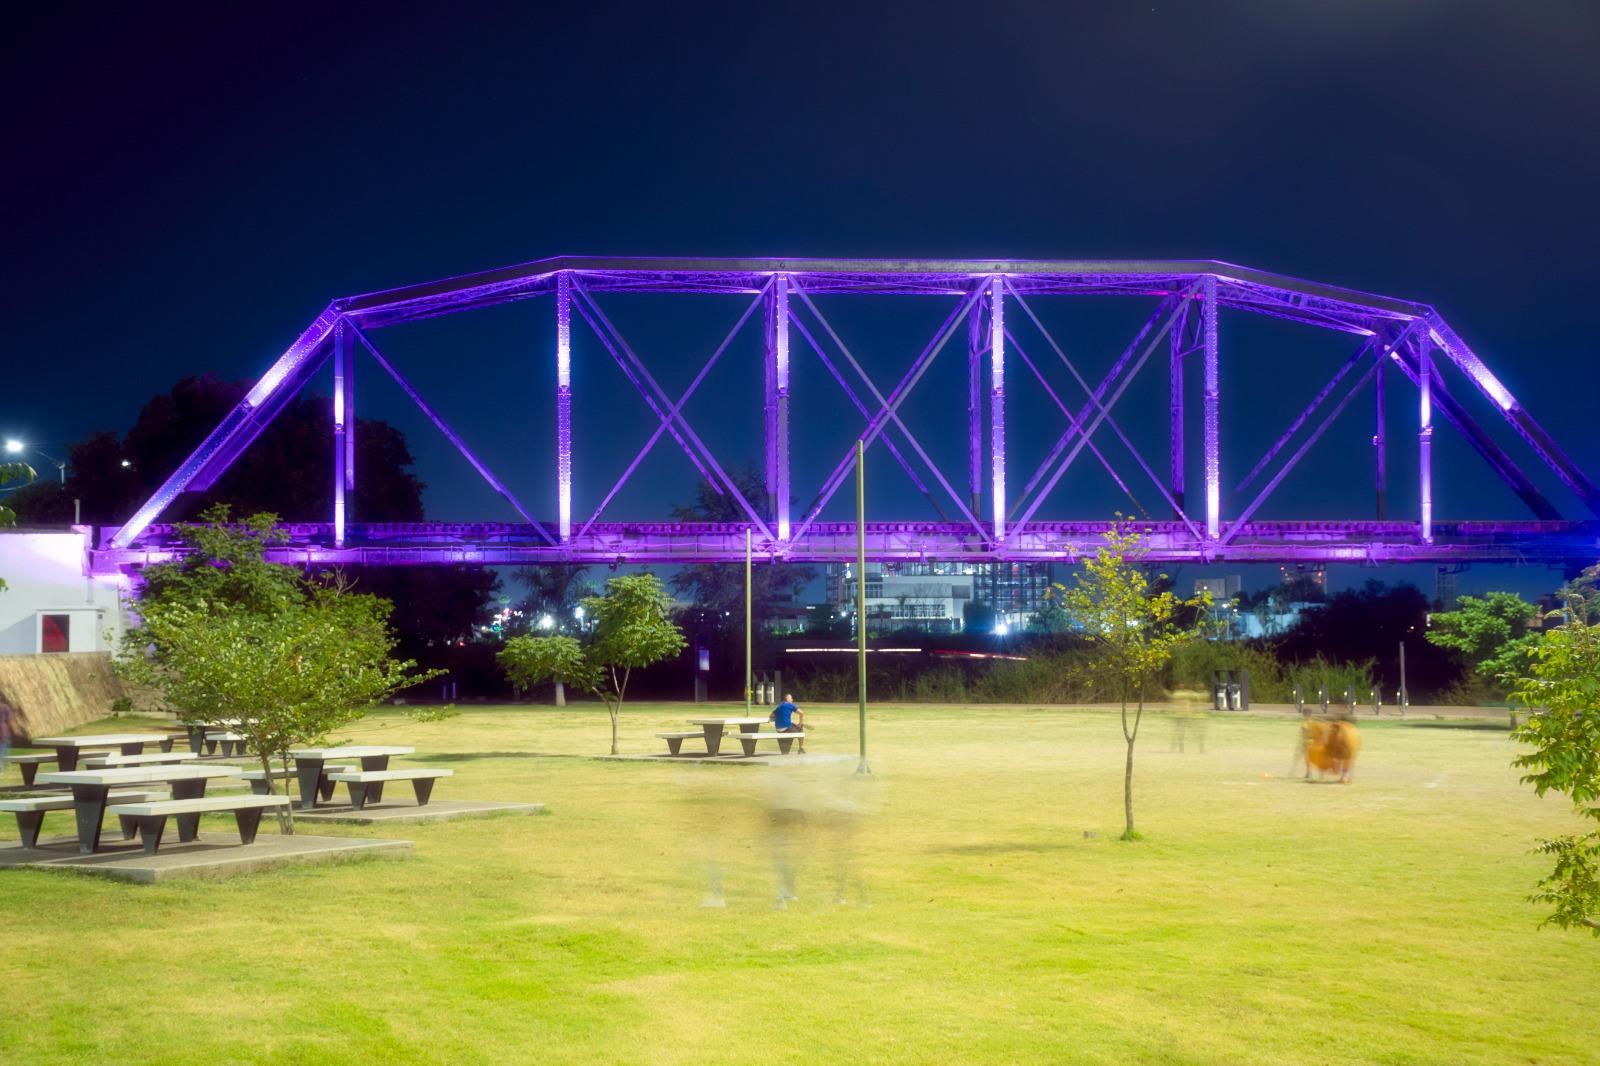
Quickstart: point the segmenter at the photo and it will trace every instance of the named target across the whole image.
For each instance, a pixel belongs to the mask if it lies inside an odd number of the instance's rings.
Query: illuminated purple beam
[[[1068,430],[1060,435],[1051,450],[1037,468],[1012,506],[1012,516],[1022,509],[1051,469],[1075,437],[1086,440],[1081,429],[1086,419],[1094,412],[1107,391],[1120,377],[1151,330],[1178,305],[1170,299],[1161,303],[1120,355],[1070,423]]]
[[[1040,386],[1072,426],[1076,426],[1073,414],[1059,397],[1051,385],[1008,328],[1005,333],[1011,349],[1033,374]],[[1086,443],[1088,448],[1137,510],[1144,510],[1133,493],[1104,455],[1090,439]]]
[[[346,504],[346,401],[345,386],[348,343],[346,323],[341,319],[335,326],[333,338],[333,386],[332,409],[334,456],[334,497],[333,512],[335,545],[341,547],[345,544]]]
[[[1004,540],[1006,516],[1006,457],[1004,359],[1004,277],[998,274],[991,278],[989,300],[990,342],[989,346],[990,368],[991,491],[993,503],[993,536],[997,541]]]
[[[881,392],[806,292],[796,285],[794,291],[837,347],[844,358],[861,379],[874,398],[878,402],[935,479],[950,497],[958,511],[973,524],[975,530],[982,534],[982,525],[971,511],[898,414],[898,404],[890,405]]]
[[[1240,532],[1258,509],[1337,418],[1370,378],[1376,373],[1379,364],[1374,360],[1363,375],[1355,381],[1343,397],[1288,459],[1251,502],[1230,525],[1228,532],[1220,538],[1220,543],[1227,544]]]
[[[1432,501],[1432,476],[1431,449],[1433,433],[1432,418],[1432,376],[1431,342],[1427,331],[1418,331],[1415,340],[1419,370],[1420,400],[1419,460],[1420,470],[1419,490],[1420,502],[1420,538],[1423,543],[1431,543],[1433,538]]]
[[[593,514],[580,531],[580,536],[588,533],[610,502],[636,470],[664,432],[670,428],[670,418],[678,415],[757,308],[766,300],[768,293],[764,291],[749,305],[714,351],[676,403],[669,410],[668,417],[662,418],[651,435],[603,498]]]
[[[579,280],[574,288],[580,298],[578,307],[593,329],[597,320],[606,327],[604,334],[596,327],[596,332],[609,349],[613,340],[637,373],[638,377],[628,376],[654,411],[668,403],[668,397],[637,355],[587,291]],[[737,502],[757,529],[770,539],[772,535],[767,524],[749,502],[680,412],[672,409],[666,418],[676,422],[683,435],[691,442],[716,475],[713,485],[718,481]],[[649,388],[648,393],[640,385],[640,378]]]
[[[604,523],[567,545],[550,545],[532,526],[506,523],[352,523],[347,547],[334,548],[327,523],[287,523],[288,543],[269,549],[269,559],[299,565],[521,565],[559,562],[676,564],[743,561],[747,523]],[[1321,562],[1363,564],[1459,561],[1572,564],[1591,561],[1600,543],[1600,522],[1481,521],[1436,523],[1432,545],[1418,542],[1415,523],[1365,521],[1258,521],[1230,523],[1226,545],[1193,534],[1179,522],[1138,522],[1154,561]],[[868,522],[865,531],[870,560],[942,560],[974,563],[1043,561],[1076,562],[1100,547],[1110,522],[1042,522],[1010,525],[1005,543],[975,537],[964,523]],[[758,553],[771,561],[844,562],[853,559],[857,537],[854,522],[819,522],[789,545],[760,541]],[[181,548],[171,526],[151,526],[137,549],[114,548],[114,530],[104,530],[88,561],[93,573],[108,574],[172,559]]]
[[[1181,305],[1178,319],[1170,334],[1169,373],[1170,377],[1169,402],[1169,443],[1171,497],[1173,501],[1174,518],[1184,513],[1185,479],[1185,400],[1183,360],[1186,354],[1184,347],[1184,334],[1188,319],[1186,303]]]
[[[802,337],[864,419],[871,419],[872,412],[850,384],[806,326],[799,315],[794,315],[790,320],[793,327]],[[942,520],[944,515],[931,491],[899,449],[887,431],[882,438],[886,447],[916,488]]]
[[[1204,453],[1203,461],[1206,507],[1206,529],[1208,537],[1214,540],[1219,537],[1221,489],[1220,468],[1220,398],[1217,308],[1217,277],[1209,273],[1202,280],[1202,323],[1204,350],[1203,389]]]
[[[571,273],[564,271],[558,275],[555,308],[556,332],[556,365],[558,530],[561,541],[569,541],[572,531],[573,450],[571,428],[572,387],[571,380]]]
[[[1335,390],[1346,375],[1368,356],[1378,342],[1378,338],[1372,337],[1353,353],[1301,412],[1293,419],[1288,427],[1238,484],[1231,495],[1236,496],[1243,492],[1261,472],[1265,470]],[[1379,358],[1385,358],[1393,348],[1392,344],[1379,354]]]
[[[1013,293],[1018,303],[1040,334],[1090,399],[1090,403],[1098,410],[1115,435],[1175,513],[1177,519],[1192,527],[1192,522],[1105,405],[1096,398],[1095,393],[1051,333],[1021,296]],[[1085,434],[1083,443],[1095,454],[1121,486],[1121,480],[1104,457]],[[1180,301],[1178,314],[1174,316],[1172,336],[1180,336],[1182,305]],[[1046,385],[1047,391],[1066,415],[1066,408]],[[1006,335],[1020,354],[1022,350],[1008,329]],[[1135,507],[1140,509],[1138,501],[1134,499]],[[1124,485],[1123,490],[1133,498]]]
[[[1430,337],[1450,359],[1463,370],[1478,389],[1493,402],[1504,418],[1527,442],[1541,459],[1593,514],[1600,518],[1600,488],[1578,467],[1545,430],[1517,401],[1489,369],[1437,313],[1430,312],[1426,320],[1431,332]]]
[[[880,411],[869,420],[860,438],[867,447],[882,433],[889,417],[920,380],[933,360],[947,343],[960,320],[981,297],[982,289],[978,288],[968,293],[942,325],[899,382]],[[853,444],[838,463],[794,534],[797,538],[813,523],[847,476],[855,460],[855,449]]]
[[[982,327],[982,303],[973,304],[969,319],[968,364],[968,459],[969,505],[974,512],[980,508],[984,485],[983,468],[983,419],[981,362],[985,349]]]
[[[340,314],[331,305],[314,320],[239,403],[116,533],[116,547],[126,548],[184,492],[203,490],[211,485],[328,357],[327,341]]]
[[[1549,521],[1561,520],[1561,514],[1532,483],[1516,464],[1458,403],[1444,386],[1444,382],[1435,375],[1432,384],[1434,410],[1446,419],[1472,446],[1529,508],[1538,519]],[[1412,384],[1420,388],[1420,379],[1417,369],[1407,361],[1408,353],[1403,348],[1392,353],[1392,360]]]
[[[1382,520],[1386,517],[1387,471],[1386,425],[1386,370],[1389,359],[1388,353],[1379,353],[1375,358],[1376,372],[1373,380],[1374,392],[1374,432],[1373,436],[1374,458],[1375,519]]]
[[[788,275],[778,274],[769,295],[772,314],[769,349],[772,372],[771,399],[773,415],[768,434],[768,457],[769,491],[772,496],[772,508],[779,541],[788,541],[790,533],[790,469],[789,446],[790,358]]]
[[[1019,520],[1023,525],[1029,522],[1103,421],[1172,326],[1176,317],[1175,300],[1164,300],[1155,317],[1148,321],[1123,355],[1107,374],[1082,412],[1086,417],[1090,406],[1097,408],[1090,423],[1077,434],[1071,428],[1058,441],[1057,446],[1046,460],[1046,466],[1057,456],[1067,440],[1076,435],[1078,440],[1056,465],[1054,470],[1034,495]],[[1162,323],[1124,375],[1122,369],[1128,357],[1151,331],[1152,326],[1159,319]],[[1102,403],[1103,390],[1120,377],[1115,389]]]
[[[472,451],[465,442],[423,398],[384,356],[362,330],[352,325],[350,329],[375,361],[385,370],[401,389],[433,423],[498,495],[502,497],[547,543],[555,546],[558,542],[543,525],[533,518],[514,495]]]

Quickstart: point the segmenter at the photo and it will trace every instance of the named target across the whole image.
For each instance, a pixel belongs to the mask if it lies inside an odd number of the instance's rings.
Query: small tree
[[[497,657],[513,682],[523,686],[550,680],[559,681],[599,697],[606,704],[611,726],[611,754],[618,754],[618,722],[632,670],[648,666],[678,653],[685,645],[684,637],[669,615],[671,604],[659,580],[652,573],[609,578],[604,595],[586,598],[582,604],[594,626],[585,644],[570,636],[523,636],[510,639]]]
[[[1124,784],[1125,828],[1122,840],[1136,839],[1132,793],[1134,753],[1148,686],[1159,679],[1178,647],[1200,637],[1203,616],[1211,601],[1208,593],[1183,601],[1169,591],[1156,592],[1141,562],[1148,550],[1141,534],[1121,521],[1103,535],[1106,543],[1085,563],[1074,587],[1054,586],[1051,594],[1061,596],[1066,610],[1080,626],[1095,650],[1083,667],[1094,682],[1119,694],[1122,730],[1126,745]],[[1137,701],[1134,715],[1129,717],[1129,699]],[[1156,580],[1165,583],[1164,574]]]
[[[227,509],[206,512],[213,525],[180,527],[178,537],[191,551],[176,562],[150,568],[145,596],[137,604],[141,626],[126,633],[117,667],[124,676],[155,688],[167,707],[191,720],[215,725],[227,720],[259,757],[270,793],[276,791],[270,775],[274,758],[288,774],[289,752],[363,716],[370,706],[438,672],[413,672],[414,662],[391,658],[395,640],[388,626],[390,603],[376,596],[354,594],[335,576],[309,581],[296,568],[267,562],[263,550],[278,537],[274,517],[262,514],[236,526],[227,524]],[[292,833],[292,817],[284,811],[284,830]]]
[[[1477,675],[1493,683],[1500,683],[1507,674],[1519,673],[1530,649],[1538,642],[1538,635],[1529,631],[1528,626],[1537,609],[1513,592],[1496,591],[1484,597],[1461,596],[1456,610],[1431,615],[1426,639],[1432,644],[1455,651]]]
[[[25,463],[16,462],[0,464],[0,486],[13,481],[33,481],[36,475],[32,467]],[[12,527],[16,525],[16,514],[10,507],[0,502],[0,527]],[[0,578],[0,591],[4,591],[7,587],[5,580]]]
[[[1569,796],[1576,813],[1590,825],[1600,822],[1600,594],[1595,587],[1600,580],[1599,566],[1587,569],[1581,579],[1562,590],[1566,603],[1564,622],[1547,630],[1528,652],[1527,675],[1513,679],[1512,699],[1534,711],[1511,736],[1533,750],[1514,759],[1512,764],[1531,771],[1522,778],[1541,796],[1552,790]],[[1554,871],[1541,882],[1529,901],[1551,905],[1555,910],[1540,924],[1589,928],[1600,938],[1600,828],[1585,833],[1541,841],[1538,851],[1555,857]]]

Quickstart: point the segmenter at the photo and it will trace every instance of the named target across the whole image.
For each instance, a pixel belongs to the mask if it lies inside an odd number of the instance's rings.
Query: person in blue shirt
[[[804,733],[804,714],[793,701],[793,695],[786,693],[783,701],[770,713],[769,718],[778,733]],[[799,744],[799,753],[805,753],[803,736]]]

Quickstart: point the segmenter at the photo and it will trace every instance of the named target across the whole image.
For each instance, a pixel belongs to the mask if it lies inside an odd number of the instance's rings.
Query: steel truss
[[[1101,261],[704,259],[698,260],[562,258],[334,301],[313,321],[240,403],[123,527],[104,532],[90,562],[101,572],[142,565],[170,552],[170,529],[158,520],[182,495],[206,490],[327,362],[333,362],[334,504],[329,523],[291,525],[291,539],[274,556],[333,564],[737,561],[749,529],[762,559],[847,562],[854,550],[854,525],[820,521],[820,514],[851,473],[854,446],[834,463],[803,510],[790,514],[794,475],[788,440],[791,358],[817,359],[865,422],[859,437],[870,447],[879,440],[942,520],[868,524],[868,551],[876,560],[1072,560],[1097,545],[1106,523],[1048,521],[1039,515],[1052,490],[1084,451],[1132,498],[1132,490],[1112,459],[1125,452],[1171,510],[1171,521],[1147,522],[1154,558],[1173,561],[1468,561],[1572,563],[1600,556],[1600,522],[1568,522],[1448,389],[1447,367],[1475,387],[1587,510],[1600,519],[1600,491],[1432,307],[1210,261]],[[384,356],[372,335],[389,325],[545,296],[554,303],[557,431],[554,520],[541,520],[513,494]],[[516,524],[363,524],[346,509],[354,486],[355,361],[360,352],[388,374],[523,520]],[[1222,475],[1221,308],[1269,316],[1359,337],[1353,354],[1227,495]],[[574,310],[658,421],[648,440],[586,520],[574,520],[571,368]],[[1258,522],[1253,515],[1368,382],[1374,397],[1374,520],[1355,522]],[[744,298],[729,331],[682,394],[670,396],[603,309],[602,297],[639,292],[727,294]],[[685,407],[737,336],[754,319],[764,334],[764,497],[748,500],[684,414]],[[813,297],[839,294],[896,294],[946,299],[952,309],[897,382],[886,389],[872,378]],[[606,508],[663,435],[669,437],[714,490],[734,500],[746,520],[728,525],[605,522]],[[1431,513],[1434,413],[1458,431],[1533,513],[1532,522],[1444,522]],[[1091,383],[1033,310],[1038,299],[1058,296],[1126,297],[1155,303],[1154,311],[1104,376]],[[966,484],[961,488],[935,463],[899,412],[934,360],[960,336],[966,339],[968,439]],[[1390,367],[1419,390],[1417,520],[1391,521],[1384,408]],[[1170,380],[1170,454],[1163,472],[1137,449],[1113,412],[1129,384],[1162,351]],[[1032,471],[1008,471],[1005,402],[1007,386],[1041,388],[1065,423],[1044,461]],[[1201,362],[1201,497],[1187,492],[1185,363]],[[1058,361],[1073,384],[1064,398],[1045,370]]]

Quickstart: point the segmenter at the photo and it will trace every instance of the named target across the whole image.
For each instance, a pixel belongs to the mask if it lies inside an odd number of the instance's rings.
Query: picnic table
[[[108,794],[113,787],[161,783],[169,783],[174,800],[196,799],[204,796],[207,784],[212,778],[237,776],[243,771],[236,767],[183,765],[154,766],[63,771],[38,775],[42,783],[69,786],[72,792],[76,817],[80,853],[91,854],[99,848],[101,825],[105,812]]]
[[[700,726],[703,732],[708,755],[715,755],[719,753],[721,741],[725,731],[731,728],[740,733],[752,733],[759,732],[761,726],[769,721],[766,717],[705,717],[687,719],[688,724]]]
[[[124,755],[142,754],[145,744],[161,744],[169,751],[173,735],[164,733],[124,733],[63,737],[35,738],[33,746],[55,748],[59,770],[64,772],[76,770],[79,753],[85,750],[100,750],[116,748]]]
[[[358,759],[362,771],[367,772],[387,770],[390,757],[414,754],[414,747],[389,745],[348,745],[328,748],[291,750],[290,755],[295,759],[297,780],[300,798],[298,808],[313,809],[317,803],[319,786],[325,762],[331,759]],[[381,799],[383,786],[381,782],[376,782],[367,788],[366,799],[374,803]]]

